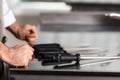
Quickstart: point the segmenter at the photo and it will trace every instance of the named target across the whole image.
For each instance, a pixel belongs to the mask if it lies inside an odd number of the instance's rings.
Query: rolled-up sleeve
[[[12,11],[8,8],[8,6],[6,2],[6,0],[3,0],[3,16],[4,20],[3,18],[4,22],[4,27],[7,27],[15,22],[16,20],[14,16]]]

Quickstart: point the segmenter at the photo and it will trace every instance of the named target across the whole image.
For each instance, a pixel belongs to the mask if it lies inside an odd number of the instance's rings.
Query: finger
[[[36,32],[32,29],[30,29],[27,31],[27,35],[30,36],[30,35],[35,33]]]
[[[31,42],[27,41],[29,46],[33,47],[35,42]],[[34,51],[34,50],[35,49],[31,50]]]
[[[26,32],[26,36],[25,37],[27,41],[27,39],[30,40],[27,38],[34,38],[36,42],[37,38],[38,40],[38,36],[37,32],[36,27],[29,27]]]
[[[29,59],[30,62],[32,60],[32,56],[30,56]]]
[[[33,60],[34,56],[32,55],[30,55],[29,60],[29,61]]]
[[[30,46],[33,46],[37,40],[35,39],[37,38],[27,38],[26,40]]]
[[[32,50],[30,53],[29,51],[29,57],[32,58],[34,53],[33,52]]]
[[[24,58],[24,63],[23,63],[25,67],[28,66],[29,61],[29,57],[28,54],[25,60]]]
[[[31,50],[31,52],[29,52],[33,54],[34,48],[32,48],[32,47],[28,45],[28,46],[30,50],[29,51]]]
[[[36,34],[29,34],[31,35],[26,35],[26,38],[35,38],[37,40],[38,39],[38,35]]]
[[[34,29],[29,29],[27,35],[27,36],[34,37],[38,37],[37,31],[35,27],[35,29],[33,28]]]
[[[28,67],[28,63],[25,63],[24,66],[26,69]]]
[[[31,34],[27,35],[26,34],[25,39],[30,42],[32,41],[32,42],[37,40],[38,39],[38,35],[35,33]]]
[[[29,51],[26,59],[28,59],[28,62],[31,61],[33,53],[31,50],[31,52]]]
[[[27,56],[25,64],[26,68],[29,64],[29,63],[32,59],[32,55],[29,53]]]
[[[37,30],[35,26],[26,26],[27,34],[30,34],[37,33]]]
[[[35,33],[27,33],[26,37],[30,38],[34,38],[38,39],[38,35],[37,32],[33,32]]]
[[[37,39],[35,38],[28,38],[28,42],[31,42],[35,43]]]
[[[25,50],[28,51],[32,51],[33,53],[34,49],[34,47],[33,49],[30,45],[26,44],[24,45],[22,45]]]
[[[34,43],[28,43],[32,48],[34,45]]]
[[[32,42],[35,41],[33,42],[37,41],[38,37],[34,35],[35,36],[26,36],[25,39],[30,42]]]

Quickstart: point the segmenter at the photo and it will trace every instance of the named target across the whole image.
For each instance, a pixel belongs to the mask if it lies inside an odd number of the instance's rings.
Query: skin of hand
[[[34,49],[32,48],[28,45],[16,45],[15,47],[9,48],[4,45],[5,44],[0,43],[0,50],[1,48],[0,55],[0,59],[5,62],[11,65],[16,66],[26,66],[24,67],[28,66],[29,61],[33,58],[32,57]]]
[[[30,45],[32,46],[36,41],[38,38],[36,27],[37,26],[26,24],[28,25],[26,25],[22,27],[18,30],[19,35],[19,39],[24,40],[26,40],[29,44]]]
[[[32,46],[36,41],[38,38],[37,30],[35,25],[26,24],[25,26],[21,26],[16,22],[14,23],[7,28],[7,29],[13,33],[16,37],[22,40],[24,40],[28,42],[28,44]]]

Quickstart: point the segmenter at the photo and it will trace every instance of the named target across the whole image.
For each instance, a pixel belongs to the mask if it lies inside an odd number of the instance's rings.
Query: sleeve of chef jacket
[[[3,0],[3,16],[4,20],[3,18],[4,22],[4,27],[7,27],[15,22],[16,20],[12,12],[8,7],[6,0]]]

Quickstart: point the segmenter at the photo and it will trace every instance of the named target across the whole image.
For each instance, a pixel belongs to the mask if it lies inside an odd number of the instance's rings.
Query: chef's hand
[[[1,49],[0,52],[0,59],[5,62],[11,65],[16,66],[23,66],[21,67],[25,66],[24,67],[28,66],[29,61],[33,58],[32,57],[34,49],[28,45],[17,45],[11,48],[6,47],[5,45],[1,43],[2,44],[0,48]]]
[[[31,45],[32,46],[36,41],[38,38],[37,30],[35,25],[25,24],[27,25],[23,26],[20,25],[16,22],[15,22],[8,27],[6,28],[13,33],[16,37],[22,40],[24,40],[28,42],[30,46]]]
[[[37,30],[35,25],[30,25],[28,24],[22,27],[18,30],[19,35],[18,38],[22,40],[26,40],[31,46],[35,43],[38,38]]]

